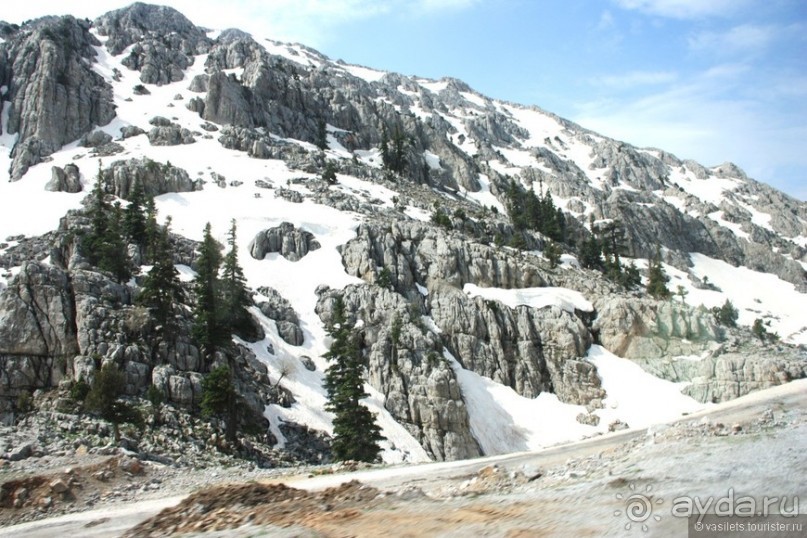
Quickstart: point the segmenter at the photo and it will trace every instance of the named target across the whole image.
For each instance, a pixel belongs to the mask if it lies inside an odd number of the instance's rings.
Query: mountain
[[[190,443],[220,445],[221,423],[198,418],[205,378],[210,368],[191,329],[199,245],[207,221],[220,244],[226,244],[231,219],[237,224],[237,253],[253,296],[254,334],[237,334],[213,362],[234,366],[242,453],[260,453],[270,462],[327,460],[332,421],[322,384],[331,338],[326,330],[344,307],[345,321],[359,333],[370,407],[382,428],[384,462],[450,460],[529,449],[620,428],[642,426],[807,375],[807,273],[807,205],[748,177],[731,162],[710,168],[654,148],[639,148],[605,137],[540,109],[489,99],[456,79],[426,80],[333,61],[309,48],[255,37],[238,30],[208,31],[173,9],[137,3],[90,21],[66,17],[43,17],[20,26],[0,23],[0,170],[9,177],[0,186],[0,413],[21,432],[2,449],[11,453],[37,423],[28,410],[53,413],[83,429],[70,388],[93,377],[103,363],[114,363],[124,372],[124,394],[142,407],[151,386],[166,402],[139,441],[141,452],[181,459]],[[91,227],[87,195],[98,181],[110,204],[131,205],[139,188],[154,199],[161,223],[170,217],[170,246],[186,294],[167,332],[137,300],[151,265],[142,249],[131,243],[125,256],[140,273],[122,283],[93,263],[81,241]],[[660,268],[672,297],[660,299],[645,292],[645,283]],[[736,307],[738,326],[718,312],[728,301]],[[107,442],[96,427],[89,444]]]

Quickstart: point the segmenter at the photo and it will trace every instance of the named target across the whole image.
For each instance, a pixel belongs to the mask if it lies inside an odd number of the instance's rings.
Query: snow
[[[538,309],[550,306],[555,306],[572,313],[576,310],[588,312],[593,311],[593,306],[580,292],[566,288],[554,287],[542,287],[517,289],[483,288],[467,282],[463,289],[465,293],[475,297],[479,296],[485,299],[498,301],[511,308],[523,305]]]
[[[360,78],[368,82],[379,82],[386,74],[386,72],[360,66],[354,65],[340,64],[339,67],[356,77]]]
[[[417,80],[417,83],[429,91],[436,94],[440,93],[448,87],[448,81],[431,81],[423,79],[421,80]]]
[[[423,156],[427,164],[431,170],[443,170],[441,165],[439,156],[435,154],[428,150],[423,151]]]
[[[585,359],[596,366],[602,387],[606,392],[606,397],[603,401],[604,408],[595,412],[601,419],[601,424],[609,424],[616,420],[627,423],[631,428],[641,428],[679,418],[683,414],[701,410],[707,406],[680,392],[688,383],[675,383],[658,378],[642,369],[639,365],[629,360],[618,357],[599,345],[592,345]]]
[[[282,43],[268,39],[265,39],[262,44],[267,52],[274,55],[279,56],[291,61],[307,67],[316,66],[320,65],[320,62],[315,61],[302,51],[290,44]]]
[[[462,97],[469,102],[482,108],[484,108],[488,105],[484,98],[476,94],[469,92],[459,92]]]
[[[724,193],[732,191],[742,184],[739,180],[710,176],[705,179],[698,179],[693,172],[685,168],[685,172],[682,173],[680,167],[671,167],[669,178],[672,183],[681,187],[688,193],[693,195],[704,202],[713,204],[719,206],[724,198]]]
[[[739,238],[750,240],[749,234],[743,230],[740,224],[731,222],[724,220],[723,216],[724,212],[722,211],[716,211],[707,215],[707,217],[716,222],[722,226],[730,230]]]
[[[474,200],[482,206],[485,207],[495,207],[500,213],[505,214],[506,210],[504,206],[490,190],[491,184],[490,178],[485,174],[480,174],[477,179],[480,186],[480,190],[476,192],[470,192],[461,187],[460,186],[460,191],[466,199]]]
[[[530,133],[530,137],[524,141],[524,145],[528,147],[536,147],[545,145],[543,141],[548,137],[550,138],[560,133],[563,128],[555,119],[550,116],[535,109],[530,109],[509,105],[503,105],[504,110],[511,115],[518,125],[525,129]]]
[[[633,428],[641,428],[679,418],[683,415],[704,409],[713,404],[703,404],[679,392],[686,384],[674,383],[654,377],[632,361],[615,356],[600,346],[591,346],[586,359],[595,365],[607,395],[603,402],[605,407],[594,412],[601,419],[597,427],[582,424],[575,419],[578,415],[586,412],[585,406],[562,403],[554,394],[542,393],[535,398],[525,398],[512,389],[466,369],[446,350],[443,354],[455,373],[468,409],[471,432],[486,456],[521,451],[534,450],[607,432],[610,424],[619,419]]]
[[[762,318],[771,321],[771,330],[778,333],[782,339],[794,344],[807,344],[807,294],[796,291],[795,286],[771,274],[754,271],[744,267],[735,267],[725,262],[697,253],[693,253],[689,255],[693,265],[691,272],[699,278],[708,277],[709,281],[720,288],[722,292],[690,289],[686,300],[692,304],[702,303],[707,307],[720,306],[729,298],[739,311],[738,322],[743,325],[751,326],[756,318]]]
[[[544,393],[533,399],[523,397],[510,388],[463,368],[449,352],[444,351],[444,356],[454,371],[462,391],[463,399],[468,409],[470,430],[485,455],[493,455],[530,450],[581,438],[594,434],[597,429],[577,422],[575,416],[586,411],[584,407],[561,403],[554,394]]]

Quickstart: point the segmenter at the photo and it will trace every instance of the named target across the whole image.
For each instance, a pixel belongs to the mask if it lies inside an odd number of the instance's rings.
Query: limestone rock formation
[[[4,99],[11,101],[8,113],[7,132],[19,135],[12,151],[10,175],[13,180],[21,178],[29,168],[67,143],[77,139],[97,126],[106,124],[115,117],[112,89],[100,75],[92,69],[96,54],[93,47],[100,44],[89,31],[89,22],[66,17],[46,17],[29,23],[4,47],[8,69],[0,70],[0,85],[10,88]]]
[[[56,166],[52,167],[52,175],[51,180],[45,185],[45,190],[53,192],[60,192],[77,193],[82,191],[83,187],[81,181],[79,167],[73,163],[69,163],[63,168]]]
[[[129,199],[138,185],[142,188],[146,196],[157,196],[161,194],[172,192],[189,192],[201,189],[201,182],[192,180],[184,169],[172,166],[168,163],[159,163],[146,158],[135,158],[128,160],[121,160],[113,162],[110,167],[102,171],[102,178],[105,183],[106,191],[124,199]]]
[[[256,259],[262,259],[269,253],[278,253],[291,261],[298,261],[311,251],[320,248],[320,244],[316,240],[313,234],[305,230],[295,228],[291,223],[285,222],[277,226],[261,232],[256,236],[250,244],[249,249],[251,256]]]

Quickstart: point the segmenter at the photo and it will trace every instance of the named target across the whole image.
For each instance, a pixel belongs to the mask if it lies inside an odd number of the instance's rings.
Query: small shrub
[[[83,380],[83,378],[79,378],[70,388],[70,398],[77,402],[83,403],[86,399],[88,394],[90,391],[90,385]]]

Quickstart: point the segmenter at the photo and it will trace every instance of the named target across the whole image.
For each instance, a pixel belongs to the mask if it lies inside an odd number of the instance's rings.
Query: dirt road
[[[196,528],[207,536],[366,536],[392,534],[399,536],[686,536],[686,519],[672,516],[672,500],[680,497],[723,498],[730,491],[754,497],[772,496],[807,499],[807,385],[805,379],[721,404],[667,425],[654,426],[648,430],[625,431],[534,452],[453,462],[383,468],[351,473],[283,478],[283,484],[303,491],[293,495],[281,518],[276,518],[279,502],[270,491],[264,505],[252,503],[246,510],[234,495],[244,495],[244,489],[225,488],[208,496],[233,499],[232,505],[207,514]],[[84,536],[118,536],[168,507],[179,505],[172,514],[139,526],[133,536],[160,536],[182,528],[183,521],[200,512],[201,499],[175,497],[80,513],[0,529],[0,536],[21,537]],[[353,480],[378,490],[370,503],[366,493],[341,495],[313,494]],[[645,519],[629,518],[628,498],[638,495],[648,501],[650,512]],[[230,527],[234,521],[241,525],[237,530]],[[262,482],[262,488],[278,480]],[[807,500],[800,509],[807,512]]]

